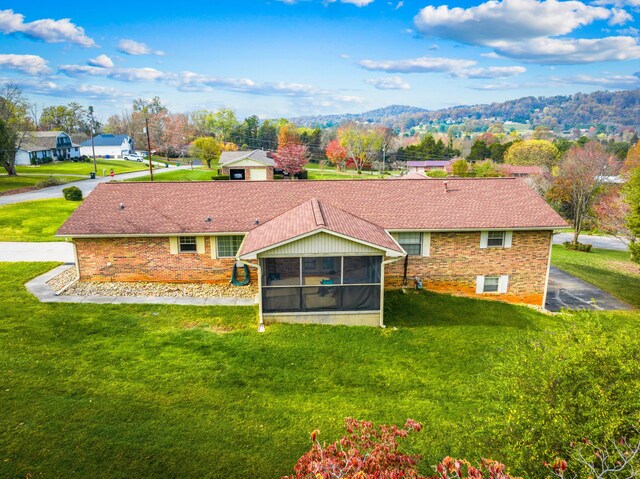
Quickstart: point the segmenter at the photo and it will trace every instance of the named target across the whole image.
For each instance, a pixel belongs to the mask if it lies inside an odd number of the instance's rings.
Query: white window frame
[[[508,291],[509,275],[478,275],[476,281],[476,294],[506,294]],[[486,283],[487,278],[498,278],[498,287],[496,291],[485,291]]]
[[[244,238],[244,235],[220,235],[212,238],[212,242],[215,242],[215,258],[235,258]],[[235,253],[231,256],[225,255],[220,255],[220,239],[225,238],[232,238],[234,237],[241,238]]]
[[[400,246],[404,248],[401,243],[400,237],[404,234],[419,234],[419,243],[407,243],[410,244],[415,245],[419,244],[419,253],[411,254],[413,253],[406,253],[410,256],[418,257],[423,256],[430,256],[430,239],[431,235],[430,232],[412,231],[399,231],[391,234]]]
[[[179,236],[178,239],[178,254],[198,254],[198,242],[196,236]],[[193,245],[194,249],[192,251],[191,249],[187,250],[183,250],[183,244]],[[193,242],[189,241],[183,243],[183,239],[188,240],[193,239]]]
[[[509,230],[490,230],[485,231],[481,231],[480,238],[480,249],[491,248],[511,248],[512,245],[513,231]],[[489,245],[489,237],[491,233],[503,233],[503,240],[501,245]]]

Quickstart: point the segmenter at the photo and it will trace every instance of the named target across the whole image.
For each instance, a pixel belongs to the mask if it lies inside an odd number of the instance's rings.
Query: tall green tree
[[[13,84],[6,84],[0,91],[0,163],[9,176],[17,176],[15,165],[16,153],[27,136],[28,132],[33,126],[30,121],[28,115],[29,104],[21,89],[17,86]]]
[[[640,178],[640,166],[632,169],[629,175],[627,183],[623,188],[623,192],[624,198],[629,207],[629,212],[626,218],[627,227],[631,233],[632,239],[629,245],[629,249],[632,261],[640,264]]]
[[[71,134],[77,133],[90,134],[90,127],[91,129],[89,114],[88,110],[81,105],[75,102],[71,102],[67,105],[55,105],[44,108],[39,119],[39,127],[44,130],[59,130]]]
[[[221,146],[213,137],[200,137],[194,141],[191,149],[190,154],[206,162],[208,168],[211,168],[211,164],[217,162],[221,153]]]
[[[510,146],[505,155],[504,162],[508,164],[530,166],[528,165],[546,166],[550,171],[553,166],[557,165],[560,155],[558,150],[551,142],[544,140],[529,140],[515,142]]]
[[[483,161],[491,157],[491,151],[484,140],[477,139],[473,144],[470,151],[469,155],[467,156],[467,160],[473,162],[479,161],[477,162]]]
[[[229,141],[233,130],[239,126],[239,123],[233,110],[226,108],[222,108],[210,114],[207,118],[206,122],[208,130],[220,141]]]

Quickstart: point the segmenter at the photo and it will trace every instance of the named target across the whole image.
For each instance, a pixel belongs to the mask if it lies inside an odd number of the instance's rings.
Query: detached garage
[[[275,161],[269,157],[266,151],[262,150],[254,150],[252,151],[234,151],[232,152],[226,151],[221,154],[220,162],[224,175],[229,175],[230,180],[244,180],[259,181],[272,180],[275,166]]]

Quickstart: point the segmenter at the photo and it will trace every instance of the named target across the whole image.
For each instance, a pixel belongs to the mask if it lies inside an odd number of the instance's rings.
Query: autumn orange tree
[[[342,171],[346,165],[346,150],[340,143],[337,139],[335,139],[330,141],[327,145],[325,150],[325,154],[327,158],[331,163],[337,167],[338,171]]]

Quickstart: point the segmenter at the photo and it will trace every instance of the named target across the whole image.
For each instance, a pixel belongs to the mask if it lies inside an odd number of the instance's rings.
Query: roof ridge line
[[[326,223],[320,202],[317,198],[312,198],[311,201],[312,210],[315,220],[316,226],[327,226]]]

